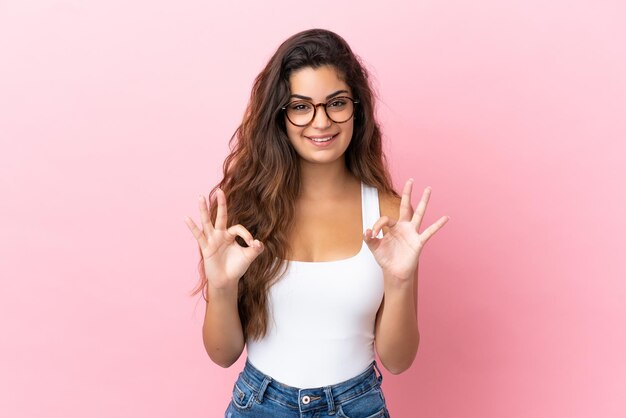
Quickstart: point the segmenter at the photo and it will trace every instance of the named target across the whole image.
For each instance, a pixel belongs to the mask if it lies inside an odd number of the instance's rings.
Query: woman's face
[[[303,127],[296,126],[285,117],[286,130],[290,141],[301,158],[312,163],[327,163],[335,161],[343,156],[351,140],[353,132],[353,117],[342,123],[336,123],[328,117],[322,106],[318,106],[313,120],[307,125]],[[334,67],[326,65],[318,68],[306,67],[293,72],[290,76],[290,103],[295,101],[306,100],[315,104],[331,102],[331,106],[336,106],[341,102],[333,103],[331,99],[339,96],[354,98],[348,85],[340,78]],[[332,110],[329,105],[329,113],[333,116]]]

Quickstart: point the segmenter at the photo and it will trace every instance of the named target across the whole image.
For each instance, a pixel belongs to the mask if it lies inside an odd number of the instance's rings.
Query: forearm
[[[212,361],[223,367],[228,367],[234,363],[242,353],[244,346],[244,340],[242,327],[238,311],[237,300],[237,288],[217,289],[209,287],[208,296],[203,327],[203,340],[205,348]]]
[[[419,333],[417,321],[416,306],[417,301],[415,292],[416,280],[400,285],[385,278],[385,286],[384,307],[381,312],[376,335],[376,348],[381,361],[387,370],[395,374],[401,373],[409,368],[414,361],[419,344]]]

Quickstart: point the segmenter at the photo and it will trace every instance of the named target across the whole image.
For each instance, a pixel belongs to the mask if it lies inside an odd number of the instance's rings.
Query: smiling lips
[[[336,134],[332,135],[322,136],[306,136],[306,138],[314,142],[319,143],[323,143],[328,142],[335,138],[338,135]]]

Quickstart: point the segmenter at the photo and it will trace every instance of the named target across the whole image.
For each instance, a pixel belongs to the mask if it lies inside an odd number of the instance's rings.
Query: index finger
[[[429,200],[432,188],[429,186],[427,186],[424,191],[421,199],[418,205],[411,221],[416,227],[416,230],[419,230],[426,208],[427,204]]]
[[[217,196],[217,205],[218,203],[215,225],[215,229],[225,230],[227,225],[227,207],[225,194],[221,188],[217,188],[216,192]]]

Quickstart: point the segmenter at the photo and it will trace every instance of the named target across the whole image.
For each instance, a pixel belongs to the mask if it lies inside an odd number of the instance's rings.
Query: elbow
[[[387,369],[391,374],[396,375],[398,375],[402,373],[408,369],[404,368],[389,368]]]
[[[390,373],[394,375],[398,375],[404,372],[410,368],[413,362],[414,358],[414,357],[408,361],[407,361],[403,363],[394,364],[389,366],[385,365],[385,367]]]
[[[212,344],[205,340],[205,349],[208,355],[212,362],[223,368],[228,368],[234,364],[238,360],[240,356],[243,351],[243,345],[238,344],[233,346],[224,346]]]
[[[234,361],[233,361],[229,359],[220,359],[212,358],[211,356],[211,359],[214,363],[223,368],[228,368],[234,364],[236,360]]]
[[[413,349],[411,349],[407,352],[405,352],[400,356],[395,356],[391,358],[387,357],[385,359],[380,355],[380,359],[383,365],[387,371],[394,375],[400,374],[408,370],[412,365],[416,357],[419,345],[419,335],[417,341]]]
[[[207,350],[209,357],[214,363],[223,368],[228,368],[234,364],[238,360],[240,352],[238,355],[233,354],[229,355],[225,353],[218,350],[218,351],[212,353]]]

